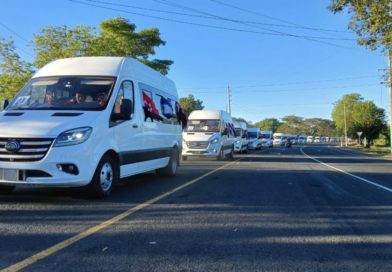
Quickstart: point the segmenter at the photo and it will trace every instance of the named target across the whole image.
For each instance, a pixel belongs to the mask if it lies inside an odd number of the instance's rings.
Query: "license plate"
[[[1,169],[0,167],[0,180],[9,181],[18,181],[18,170],[16,169]]]

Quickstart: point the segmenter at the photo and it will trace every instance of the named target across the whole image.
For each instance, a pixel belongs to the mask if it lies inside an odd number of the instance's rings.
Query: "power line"
[[[357,76],[355,77],[347,77],[343,78],[331,79],[312,81],[306,81],[279,83],[273,83],[257,85],[242,85],[234,86],[231,88],[238,89],[247,88],[268,87],[279,86],[294,85],[311,84],[318,83],[333,82],[340,81],[358,79],[373,78],[377,78],[380,76]],[[215,89],[222,89],[226,87],[224,86],[217,86],[215,87],[177,87],[180,89],[187,90],[191,90],[196,89],[194,90]]]
[[[313,28],[305,26],[295,23],[285,20],[275,17],[263,14],[252,10],[246,9],[217,0],[209,0],[216,3],[222,5],[238,10],[248,13],[256,15],[264,18],[268,18],[268,19],[285,23],[291,25],[295,27],[299,27],[305,29],[312,30],[320,32],[332,32],[349,33],[353,33],[349,31],[343,31],[326,29],[322,28]]]
[[[6,25],[4,23],[0,22],[0,26],[1,26],[7,30],[12,33],[20,39],[26,42],[27,44],[30,43],[27,39],[26,39],[10,28]],[[14,44],[13,46],[18,49],[25,53],[27,55],[31,57],[35,57],[32,54],[22,48],[19,47]]]
[[[27,44],[30,43],[27,39],[26,39],[10,28],[4,24],[5,23],[0,22],[0,25],[4,28],[8,30],[8,31],[12,33],[19,38],[27,43]]]
[[[294,37],[297,35],[292,35],[275,33],[256,31],[251,30],[234,28],[217,26],[198,23],[189,22],[175,19],[171,19],[158,16],[143,14],[144,13],[133,12],[126,10],[104,6],[99,5],[85,2],[77,0],[68,0],[68,1],[84,5],[96,7],[104,9],[131,14],[149,18],[157,19],[167,21],[184,24],[197,26],[215,29],[224,30],[255,34],[264,35],[281,36],[290,37]],[[315,40],[318,39],[329,39],[331,38],[322,37],[300,36],[296,36],[298,37],[304,38],[308,40],[332,46],[341,48],[358,50],[357,48],[349,47],[323,41]],[[89,0],[84,0],[87,1]]]
[[[280,90],[237,90],[232,93],[241,93],[243,92],[252,93],[256,92],[261,93],[267,93],[271,92],[275,93],[280,92],[305,92],[319,90],[339,89],[350,88],[368,87],[375,86],[379,86],[379,84],[367,84],[363,85],[350,85],[342,86],[322,87],[315,88],[301,89]],[[201,92],[196,91],[192,91],[192,93],[203,94],[203,93],[208,94],[212,93],[211,92],[211,91],[199,91]],[[222,89],[223,90],[218,90],[212,92],[216,93],[223,93],[227,92],[226,90]],[[179,90],[181,90],[180,87]]]
[[[130,8],[140,10],[150,11],[162,13],[178,15],[190,17],[206,19],[213,20],[220,20],[222,19],[211,16],[192,14],[180,12],[171,11],[167,10],[156,9],[124,4],[108,2],[107,1],[91,0],[85,0],[83,1],[97,3],[114,6]],[[316,28],[289,25],[281,24],[274,24],[262,22],[231,19],[233,22],[242,23],[271,26],[276,27],[296,29],[317,30],[321,30],[331,32],[347,33],[352,34],[352,32],[346,31],[334,30],[330,29]],[[346,40],[357,40],[355,39],[350,39],[340,38]]]
[[[202,14],[208,15],[222,20],[241,24],[252,27],[255,27],[259,29],[268,31],[273,32],[270,34],[275,34],[277,35],[291,37],[295,38],[302,39],[318,43],[326,44],[331,46],[349,49],[359,50],[356,48],[350,47],[337,44],[324,41],[320,41],[319,39],[328,40],[344,40],[340,38],[321,37],[317,37],[298,35],[293,34],[260,27],[254,25],[236,21],[229,18],[224,17],[202,11],[192,8],[190,8],[180,4],[174,3],[168,0],[151,0],[158,3],[164,4],[186,10],[196,12]]]

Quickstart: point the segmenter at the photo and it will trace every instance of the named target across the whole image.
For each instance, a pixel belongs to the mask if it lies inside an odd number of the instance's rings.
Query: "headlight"
[[[74,129],[72,130],[66,131],[60,134],[55,141],[54,146],[57,147],[75,145],[80,144],[86,141],[90,136],[92,132],[92,128],[90,127],[83,127],[81,128]]]
[[[235,143],[236,144],[240,144],[240,140],[236,140]]]
[[[220,139],[216,138],[212,140],[211,139],[211,144],[214,144],[219,142],[219,140]]]

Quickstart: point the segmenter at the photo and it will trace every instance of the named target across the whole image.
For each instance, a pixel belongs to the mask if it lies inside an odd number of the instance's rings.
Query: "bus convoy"
[[[248,126],[245,122],[233,121],[230,113],[220,110],[199,110],[191,112],[187,117],[179,102],[178,92],[173,81],[147,66],[131,58],[113,57],[81,57],[55,60],[41,68],[19,92],[11,102],[3,101],[0,110],[0,192],[11,192],[18,185],[25,185],[49,187],[85,187],[92,196],[103,197],[109,195],[114,184],[122,178],[154,170],[161,176],[175,176],[181,160],[186,160],[190,157],[211,157],[220,160],[233,158],[235,153],[247,153],[251,149],[258,150],[275,146],[284,146],[288,142],[294,144],[333,142],[335,138],[275,133]]]

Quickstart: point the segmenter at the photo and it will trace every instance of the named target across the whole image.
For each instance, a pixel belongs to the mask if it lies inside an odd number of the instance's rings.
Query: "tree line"
[[[72,28],[65,26],[51,26],[43,28],[34,37],[35,60],[31,63],[22,60],[17,53],[13,40],[0,37],[0,100],[12,98],[24,85],[36,70],[55,59],[82,56],[129,56],[135,58],[163,74],[167,74],[173,62],[172,60],[150,59],[155,53],[155,47],[165,45],[165,41],[160,38],[160,31],[156,28],[150,28],[136,31],[136,25],[124,18],[117,17],[100,22],[98,30],[94,27],[79,25]],[[259,127],[264,130],[271,130],[275,132],[284,132],[295,134],[339,136],[347,131],[347,135],[355,139],[358,132],[362,132],[363,137],[367,138],[367,146],[373,143],[376,138],[383,137],[389,142],[389,133],[385,111],[377,106],[371,101],[367,101],[359,94],[354,93],[345,95],[335,103],[332,113],[332,120],[317,118],[306,119],[295,115],[286,116],[279,120],[275,118],[268,118],[249,125]],[[390,0],[381,0],[377,1],[367,0],[360,1],[350,0],[332,0],[329,9],[336,14],[345,10],[352,16],[348,27],[358,35],[358,44],[365,46],[373,51],[380,49],[392,59],[392,27],[391,4]],[[192,95],[179,99],[188,114],[194,110],[204,108],[202,101]],[[392,71],[389,69],[389,84],[392,84]]]
[[[46,64],[56,59],[83,56],[129,56],[138,60],[163,74],[167,74],[174,61],[163,59],[150,59],[155,53],[155,48],[166,44],[161,38],[158,28],[149,28],[136,31],[136,25],[124,18],[116,17],[116,18],[105,20],[101,22],[98,29],[90,26],[78,25],[73,28],[66,26],[49,26],[42,29],[34,37],[33,43],[35,54],[35,58],[32,64],[21,59],[17,51],[13,40],[0,37],[0,101],[12,98],[16,93],[31,77],[36,70],[42,67]]]

